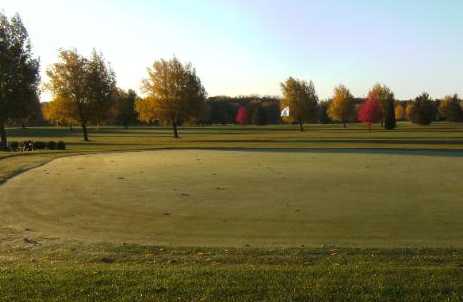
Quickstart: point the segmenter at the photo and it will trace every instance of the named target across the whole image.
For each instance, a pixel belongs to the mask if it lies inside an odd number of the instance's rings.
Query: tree
[[[304,131],[303,123],[314,121],[318,118],[318,97],[316,93],[314,85],[312,81],[308,82],[290,77],[286,82],[282,83],[281,86],[283,94],[282,108],[289,107],[289,117],[293,122],[297,122],[300,127],[300,132]]]
[[[265,118],[266,124],[280,124],[281,120],[280,101],[279,99],[271,97],[268,98],[263,98],[263,103],[262,101],[261,105],[264,110],[265,114]]]
[[[460,104],[461,102],[456,93],[455,95],[451,96],[447,96],[440,102],[439,107],[439,111],[440,115],[448,121],[453,122],[459,122],[463,120],[463,112]]]
[[[239,103],[238,105],[233,98],[224,96],[218,96],[216,97],[210,97],[206,102],[208,106],[209,110],[209,118],[211,119],[208,121],[212,124],[230,124],[234,123],[237,111],[239,107]]]
[[[359,121],[363,122],[368,124],[369,131],[371,131],[372,124],[380,122],[382,117],[382,112],[381,103],[380,103],[377,95],[375,94],[371,94],[364,103],[363,103],[359,109],[358,116]]]
[[[328,108],[328,116],[333,120],[338,121],[343,123],[344,128],[347,128],[347,123],[352,115],[354,111],[353,97],[349,89],[342,85],[340,85],[334,88],[334,95],[332,100]]]
[[[319,118],[318,118],[320,123],[325,124],[329,123],[332,121],[330,117],[329,116],[328,111],[330,106],[331,100],[324,100],[326,101],[321,101],[319,104]]]
[[[405,120],[406,118],[406,113],[403,105],[401,104],[396,104],[395,109],[395,115],[397,120]]]
[[[248,112],[245,106],[240,106],[237,113],[235,118],[235,122],[241,125],[243,125],[247,124],[248,118]]]
[[[107,108],[107,104],[113,99],[116,86],[115,74],[104,60],[101,54],[97,54],[94,50],[90,59],[84,57],[78,54],[76,50],[61,50],[59,54],[59,62],[54,64],[48,69],[47,74],[51,81],[47,85],[56,97],[68,100],[65,104],[71,104],[76,110],[69,110],[75,114],[73,118],[79,122],[83,131],[83,137],[85,141],[89,141],[87,127],[89,123],[93,121],[98,123],[102,121],[103,108]]]
[[[38,94],[34,95],[36,96],[31,95],[29,100],[23,103],[17,110],[15,116],[7,120],[7,123],[11,125],[20,126],[24,129],[29,125],[38,123],[43,122],[43,115],[42,115],[40,99]]]
[[[39,61],[33,55],[29,35],[18,14],[9,20],[5,15],[0,12],[0,139],[0,148],[7,148],[7,143],[6,122],[10,119],[24,119],[28,117],[37,104],[38,98],[38,86],[40,81],[39,70]]]
[[[116,123],[124,126],[124,128],[128,129],[129,125],[136,123],[137,119],[136,103],[138,99],[137,93],[133,90],[124,91],[119,89],[117,93],[116,99],[113,105],[113,112],[115,124]]]
[[[383,109],[384,111],[384,128],[388,130],[392,130],[396,128],[397,123],[396,122],[395,108],[394,103],[396,102],[392,99],[385,101]]]
[[[390,88],[384,85],[378,83],[373,86],[369,93],[369,96],[376,96],[381,105],[382,112],[381,117],[381,123],[384,128],[390,130],[396,128],[395,105],[395,101],[394,94]]]
[[[258,104],[255,109],[252,117],[253,123],[253,124],[258,125],[266,125],[267,123],[267,114],[265,109],[263,105],[262,104]]]
[[[68,126],[72,129],[73,124],[77,124],[79,122],[75,118],[77,115],[77,109],[74,103],[69,99],[68,99],[59,96],[54,98],[51,102],[47,103],[43,108],[43,114],[46,121],[59,125],[64,126]]]
[[[137,100],[135,103],[135,110],[138,114],[138,120],[143,123],[150,124],[154,123],[154,122],[158,121],[158,116],[156,111],[155,108],[157,104],[154,99],[150,97],[145,97],[147,98]]]
[[[412,119],[412,115],[415,109],[415,106],[413,102],[409,102],[406,106],[406,117],[410,122]]]
[[[428,93],[424,92],[414,100],[413,107],[410,108],[410,113],[411,121],[416,124],[425,125],[430,125],[434,119],[435,113],[435,108],[433,102]]]
[[[87,62],[88,65],[87,70],[87,90],[90,102],[88,104],[93,113],[90,116],[90,121],[96,124],[98,127],[105,123],[109,118],[110,109],[113,105],[117,92],[115,76],[114,72],[106,61],[101,53],[97,53],[94,49],[91,55]]]
[[[150,113],[150,120],[157,119],[161,121],[166,121],[172,124],[174,139],[179,137],[177,128],[180,123],[200,116],[206,96],[206,92],[200,80],[191,64],[183,64],[175,58],[172,59],[156,61],[151,68],[148,69],[148,79],[143,81],[143,90],[147,96],[148,102],[140,107],[145,106],[145,111]]]

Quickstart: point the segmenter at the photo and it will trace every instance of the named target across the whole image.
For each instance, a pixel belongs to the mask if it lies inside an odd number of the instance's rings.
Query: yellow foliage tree
[[[413,103],[409,103],[409,105],[408,103],[405,110],[406,112],[406,117],[409,121],[410,120],[412,119],[413,111],[414,113],[415,105]]]
[[[399,120],[405,120],[406,118],[406,114],[404,106],[401,104],[397,104],[395,107],[395,111],[396,119]]]
[[[150,124],[158,120],[159,120],[159,115],[156,109],[156,107],[157,103],[153,97],[148,97],[144,99],[137,100],[135,104],[135,109],[138,114],[138,120],[141,122],[145,123]]]
[[[144,80],[142,85],[143,91],[147,97],[142,101],[138,102],[137,109],[141,121],[150,121],[157,120],[171,123],[173,129],[174,137],[178,138],[178,125],[186,121],[192,120],[200,115],[207,94],[200,80],[191,64],[183,64],[175,58],[172,59],[156,61],[151,68],[148,69],[148,78]]]
[[[328,110],[328,116],[333,120],[337,121],[342,122],[345,129],[347,123],[351,117],[353,113],[354,109],[353,102],[353,97],[349,89],[342,85],[340,85],[336,87],[335,86],[333,99],[330,104]]]
[[[283,98],[281,103],[284,108],[289,108],[288,116],[289,120],[299,123],[300,132],[304,132],[304,122],[316,121],[318,117],[318,97],[316,93],[314,85],[312,81],[308,82],[304,80],[300,80],[290,77],[283,83],[281,83]]]
[[[46,120],[51,123],[62,126],[70,126],[72,129],[72,125],[79,123],[75,117],[77,113],[77,109],[75,105],[71,100],[61,97],[57,96],[49,103],[43,107],[43,115]]]

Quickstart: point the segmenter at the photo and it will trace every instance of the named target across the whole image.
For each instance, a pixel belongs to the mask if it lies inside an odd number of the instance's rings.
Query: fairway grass
[[[16,128],[8,130],[10,141],[19,141],[28,140],[39,141],[62,140],[66,142],[69,152],[94,152],[155,149],[162,148],[188,148],[192,149],[203,148],[295,148],[386,148],[413,149],[456,149],[463,150],[463,123],[436,123],[431,126],[419,126],[408,123],[399,123],[399,128],[393,131],[382,130],[377,127],[370,133],[363,124],[350,124],[347,129],[339,125],[324,125],[316,124],[306,125],[306,131],[302,133],[297,130],[297,126],[290,125],[258,126],[230,126],[186,127],[180,129],[181,139],[172,139],[172,130],[168,128],[156,127],[137,127],[129,129],[124,129],[115,127],[99,128],[89,128],[90,134],[90,142],[82,142],[82,133],[78,127],[71,131],[66,128],[55,128],[51,127],[22,129]]]
[[[154,151],[77,156],[59,159],[11,179],[0,188],[0,223],[14,229],[32,229],[31,236],[51,236],[57,240],[76,240],[120,243],[124,242],[170,246],[234,247],[309,247],[332,246],[372,248],[415,247],[463,247],[463,204],[461,200],[463,188],[457,184],[463,168],[463,160],[457,157],[408,155],[404,154],[373,154],[264,151],[259,152],[190,150],[186,151]]]

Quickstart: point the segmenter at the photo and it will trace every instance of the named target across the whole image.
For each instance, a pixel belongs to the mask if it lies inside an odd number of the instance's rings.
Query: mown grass
[[[64,140],[67,144],[70,152],[146,149],[161,148],[304,148],[402,148],[463,149],[463,123],[450,124],[444,123],[437,123],[431,126],[418,126],[407,123],[402,123],[399,128],[393,131],[386,131],[378,128],[369,134],[364,125],[354,124],[345,129],[338,125],[307,125],[304,133],[299,133],[293,125],[286,125],[258,127],[252,126],[245,127],[233,126],[191,127],[180,129],[181,139],[173,140],[170,128],[150,128],[140,127],[127,130],[115,127],[90,129],[90,136],[91,142],[82,142],[80,129],[76,128],[72,132],[65,128],[51,128],[9,129],[10,140],[22,140],[27,139],[48,141],[53,140]]]
[[[54,242],[52,238],[43,241],[30,239],[30,230],[17,230],[2,224],[0,234],[0,301],[463,301],[463,250],[443,248],[433,249],[375,249],[367,248],[351,249],[330,247],[273,249],[259,248],[174,248],[123,244],[87,244],[80,242]],[[316,148],[362,148],[463,150],[463,126],[455,124],[438,123],[426,128],[404,123],[395,131],[374,130],[371,134],[362,125],[350,125],[348,129],[343,129],[338,125],[309,125],[306,132],[300,133],[292,126],[246,127],[202,127],[182,129],[180,141],[172,139],[170,129],[158,128],[136,128],[128,130],[113,128],[91,129],[91,142],[82,142],[79,130],[51,128],[9,129],[10,140],[64,140],[68,145],[68,151],[24,154],[13,156],[9,153],[0,152],[0,182],[30,168],[38,166],[60,156],[84,153],[167,148],[216,148],[220,149],[235,148],[289,148],[293,149]]]
[[[178,246],[218,246],[289,247],[303,245],[313,247],[328,244],[346,247],[463,247],[462,202],[463,188],[456,184],[463,171],[463,151],[449,155],[428,151],[432,156],[412,155],[404,151],[383,153],[302,152],[274,151],[160,150],[91,155],[60,159],[13,179],[0,188],[0,223],[19,229],[31,229],[33,234],[43,233],[64,239],[69,239]]]

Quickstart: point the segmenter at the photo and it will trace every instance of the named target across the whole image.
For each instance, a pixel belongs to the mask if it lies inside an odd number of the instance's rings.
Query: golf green
[[[399,153],[338,152],[242,151],[153,151],[76,156],[58,159],[13,178],[0,187],[0,223],[11,228],[27,229],[36,234],[59,240],[77,240],[119,243],[123,242],[175,246],[275,247],[300,246],[312,247],[327,246],[366,247],[463,247],[463,188],[460,183],[463,172],[463,160],[452,156]]]

